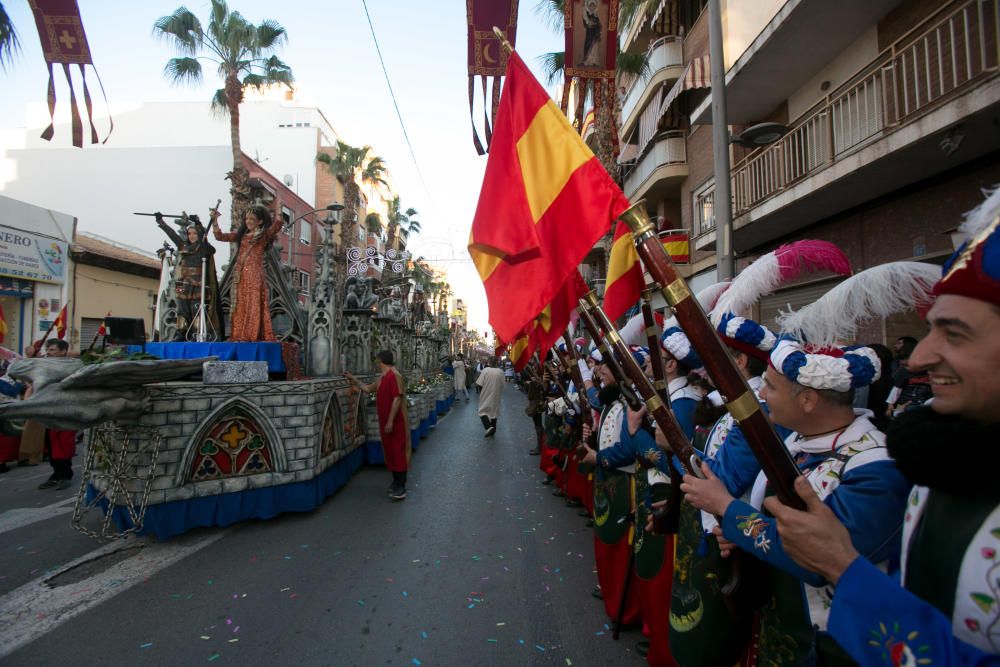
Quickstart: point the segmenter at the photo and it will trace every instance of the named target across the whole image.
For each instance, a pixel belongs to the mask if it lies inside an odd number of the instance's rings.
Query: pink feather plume
[[[802,240],[781,246],[774,251],[779,265],[779,274],[782,281],[797,279],[802,273],[814,273],[825,270],[841,275],[849,276],[851,272],[850,263],[846,255],[834,244],[826,241],[818,240]]]

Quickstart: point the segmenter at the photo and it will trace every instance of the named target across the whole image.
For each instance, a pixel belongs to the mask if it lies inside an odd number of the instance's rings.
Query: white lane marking
[[[51,468],[48,468],[45,472],[25,477],[16,475],[12,476],[0,477],[0,482],[10,481],[21,482],[31,481],[32,480],[51,476],[52,472]]]
[[[75,494],[68,498],[46,506],[34,508],[15,508],[0,513],[0,534],[26,526],[34,523],[72,512],[77,498]]]
[[[0,598],[0,659],[47,633],[72,618],[123,592],[160,571],[210,545],[227,535],[232,529],[225,529],[188,544],[182,544],[183,538],[160,544],[149,538],[134,538],[113,542],[102,546],[67,564],[54,573],[49,573],[12,591]],[[46,582],[56,575],[95,558],[141,545],[143,549],[136,549],[135,555],[142,554],[142,559],[131,557],[116,564],[104,571],[75,583],[52,588]]]

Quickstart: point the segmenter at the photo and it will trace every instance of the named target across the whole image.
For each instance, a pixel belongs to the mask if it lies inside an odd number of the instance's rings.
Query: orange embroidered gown
[[[265,252],[282,226],[282,220],[279,216],[267,229],[259,228],[256,233],[247,232],[240,242],[233,268],[233,279],[230,294],[230,309],[231,331],[229,340],[235,342],[275,341],[269,309],[269,302],[265,271]],[[236,242],[237,232],[224,233],[215,229],[214,234],[217,241]]]

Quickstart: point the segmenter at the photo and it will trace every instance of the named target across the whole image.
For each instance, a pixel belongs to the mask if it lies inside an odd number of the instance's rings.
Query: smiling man
[[[800,513],[771,498],[764,505],[775,516],[785,552],[803,567],[817,573],[836,586],[829,622],[829,633],[861,665],[1000,665],[1000,486],[996,477],[1000,458],[1000,216],[1000,188],[962,226],[973,237],[946,263],[944,275],[935,287],[936,301],[926,317],[931,329],[909,358],[910,369],[928,372],[934,396],[930,406],[901,416],[888,432],[888,448],[904,475],[917,485],[910,496],[904,518],[900,583],[878,570],[858,552],[844,526],[804,483],[796,487],[809,509]]]

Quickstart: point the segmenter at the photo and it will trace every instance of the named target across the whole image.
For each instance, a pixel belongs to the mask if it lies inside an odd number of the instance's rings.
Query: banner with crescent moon
[[[478,153],[482,156],[486,151],[477,131],[474,110],[476,76],[481,78],[484,116],[484,133],[487,149],[492,137],[492,127],[499,102],[501,87],[501,79],[506,70],[508,55],[493,30],[494,26],[503,31],[508,42],[513,46],[515,42],[518,7],[518,0],[466,0],[468,29],[468,62],[470,115],[472,122],[474,144]],[[488,78],[492,78],[492,94],[487,98]]]
[[[93,121],[93,106],[86,80],[86,65],[94,66],[76,0],[29,0],[49,74],[48,89],[48,104],[50,115],[50,125],[43,131],[41,138],[50,141],[54,135],[54,115],[56,99],[53,71],[53,64],[61,64],[70,90],[72,142],[75,147],[83,147],[83,129],[82,120],[71,75],[71,65],[78,65],[91,135],[91,143],[99,143],[98,133]],[[108,102],[98,75],[97,77],[102,93]],[[113,127],[109,112],[110,128],[108,132],[109,137]]]
[[[562,110],[567,113],[572,85],[576,81],[574,124],[582,133],[584,117],[584,105],[589,92],[596,115],[610,114],[614,154],[618,153],[615,82],[616,73],[618,36],[619,0],[564,0],[565,56],[564,62],[565,80],[561,104]]]

